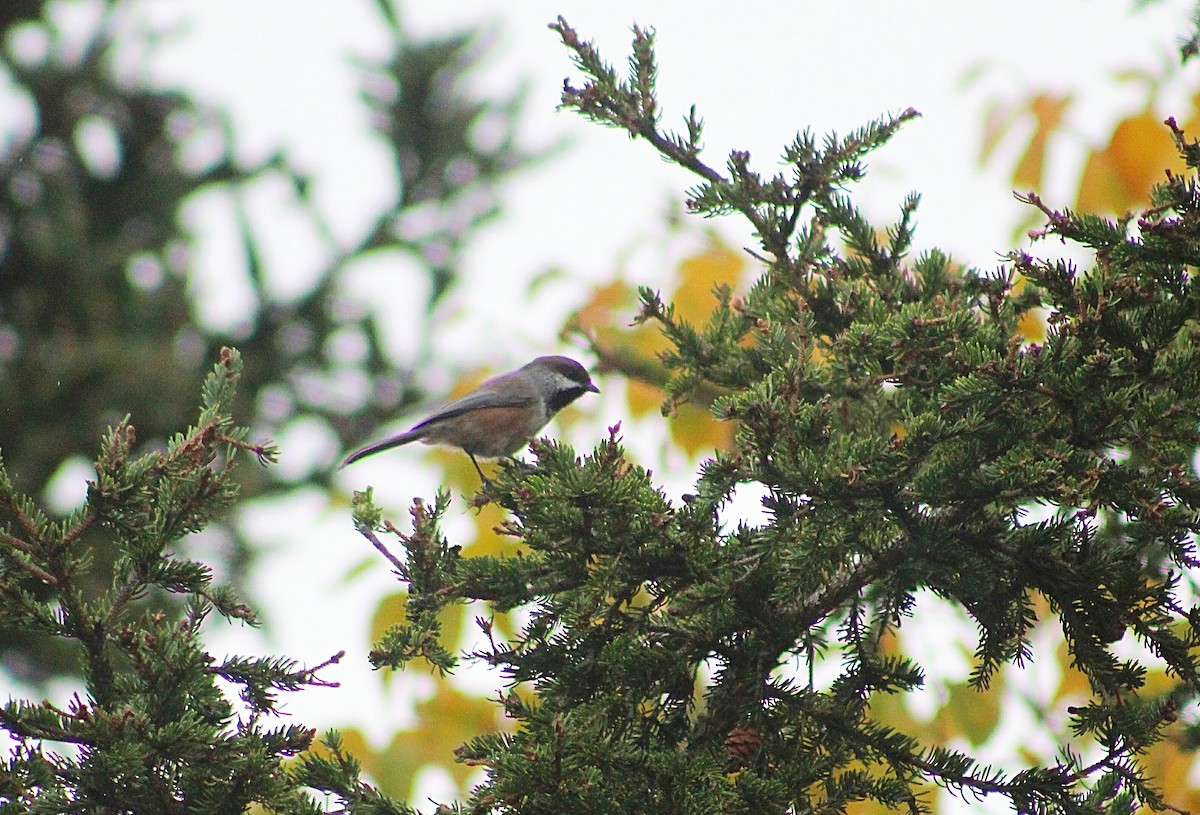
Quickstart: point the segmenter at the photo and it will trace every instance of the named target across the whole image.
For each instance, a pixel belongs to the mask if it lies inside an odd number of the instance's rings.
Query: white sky
[[[523,129],[534,146],[569,137],[573,147],[561,157],[515,178],[505,191],[505,216],[482,235],[469,254],[465,278],[447,305],[436,349],[454,361],[475,358],[505,367],[552,350],[563,315],[586,296],[587,283],[611,278],[622,250],[660,234],[661,215],[694,179],[661,161],[648,146],[555,109],[563,77],[580,78],[548,24],[560,13],[618,67],[625,65],[632,22],[657,28],[661,101],[667,126],[676,126],[692,102],[706,120],[707,161],[721,167],[729,148],[750,149],[757,167],[768,173],[798,129],[847,132],[882,114],[914,107],[924,114],[870,160],[868,177],[855,196],[877,222],[891,221],[905,193],[920,191],[917,248],[941,247],[974,266],[990,267],[1010,248],[1019,206],[1012,200],[1007,179],[1022,133],[1007,143],[1004,158],[982,171],[976,162],[985,104],[998,99],[1014,100],[1035,89],[1078,94],[1072,117],[1077,141],[1056,145],[1050,156],[1057,170],[1044,192],[1048,202],[1071,202],[1083,143],[1094,143],[1144,98],[1136,84],[1109,81],[1115,70],[1142,69],[1154,75],[1177,63],[1175,37],[1185,31],[1190,2],[1163,3],[1134,15],[1126,2],[1015,0],[957,3],[914,0],[697,2],[546,0],[506,3],[462,0],[406,4],[401,16],[414,39],[491,21],[497,36],[492,54],[474,79],[482,94],[506,94],[522,79],[533,82]],[[391,193],[389,157],[368,132],[357,98],[359,72],[346,61],[352,55],[383,57],[386,41],[371,2],[296,0],[137,0],[125,25],[187,20],[189,28],[149,57],[148,65],[161,82],[179,84],[233,113],[241,158],[259,161],[281,146],[315,177],[318,199],[339,236],[348,241]],[[345,572],[374,553],[352,530],[346,503],[329,508],[323,495],[297,495],[288,505],[256,508],[248,522],[271,542],[256,579],[272,629],[266,637],[237,631],[214,632],[218,651],[286,653],[311,665],[346,647],[347,660],[325,676],[343,682],[341,690],[313,690],[287,700],[298,721],[320,728],[356,723],[380,746],[410,716],[401,682],[388,695],[366,665],[367,624],[380,598],[395,587],[382,560],[348,585]],[[237,258],[228,210],[216,200],[197,202],[185,219],[196,233],[197,283],[205,317],[217,325],[235,323],[245,304],[228,289]],[[263,188],[250,203],[271,240],[276,291],[301,291],[320,264],[293,213],[279,210],[280,191]],[[340,479],[347,490],[373,483],[398,522],[411,495],[433,495],[440,474],[417,455],[396,454],[363,463]],[[671,268],[690,247],[645,245],[627,260],[623,274],[633,282],[666,286]],[[404,345],[405,291],[377,291],[380,274],[364,269],[359,296],[397,314],[397,343]],[[573,428],[571,441],[584,448],[624,414],[618,387],[609,387],[594,426]],[[533,313],[524,292],[528,279],[555,266],[569,275]],[[751,245],[744,227],[730,219],[715,225],[736,245]],[[1182,94],[1166,91],[1161,114],[1186,111]],[[467,534],[470,522],[456,500],[449,529]],[[682,491],[691,477],[688,470],[667,475],[671,490]],[[657,444],[639,437],[630,441],[653,461]],[[315,444],[312,466],[338,453]],[[963,77],[977,65],[984,68],[968,87]],[[429,795],[448,795],[432,778]]]

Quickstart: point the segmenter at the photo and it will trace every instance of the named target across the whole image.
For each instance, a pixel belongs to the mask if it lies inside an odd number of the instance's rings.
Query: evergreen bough
[[[1138,761],[1197,692],[1196,532],[1200,526],[1200,491],[1194,466],[1200,420],[1200,197],[1195,179],[1200,149],[1169,122],[1190,173],[1157,186],[1152,210],[1115,221],[1050,208],[1029,194],[1048,219],[1045,233],[1094,251],[1089,270],[1015,251],[994,273],[960,268],[938,250],[911,257],[915,194],[883,235],[861,215],[845,191],[866,172],[861,161],[917,113],[908,110],[843,137],[801,134],[783,151],[783,171],[768,177],[753,169],[747,152],[732,152],[722,171],[702,161],[702,122],[693,108],[678,134],[661,127],[652,31],[635,28],[629,75],[623,79],[561,17],[554,26],[586,80],[563,85],[562,106],[642,140],[700,178],[687,204],[699,216],[741,214],[755,229],[763,273],[742,296],[719,289],[719,305],[705,325],[686,325],[653,291],[643,290],[640,320],[656,322],[670,341],[668,405],[703,400],[737,428],[735,445],[704,462],[693,492],[674,503],[623,453],[615,431],[588,457],[546,440],[531,445],[536,463],[510,465],[484,492],[513,514],[502,530],[520,544],[520,557],[465,556],[438,531],[448,496],[412,507],[413,532],[399,533],[405,556],[388,553],[369,493],[360,495],[356,521],[409,586],[407,623],[390,631],[372,656],[377,665],[399,666],[418,656],[447,671],[457,660],[438,641],[438,613],[449,604],[486,599],[496,610],[527,609],[519,634],[508,642],[482,619],[492,647],[470,656],[500,668],[515,687],[501,700],[516,729],[482,736],[461,748],[459,759],[489,770],[463,811],[535,814],[839,812],[859,800],[915,812],[928,808],[930,783],[965,797],[1004,796],[1018,812],[1094,813],[1167,806]],[[1086,676],[1091,699],[1068,710],[1071,730],[1055,763],[1008,772],[884,726],[872,714],[872,700],[920,688],[926,669],[885,646],[925,590],[965,610],[979,632],[971,683],[983,691],[1003,666],[1028,661],[1039,596],[1061,626],[1073,669]],[[841,646],[841,674],[821,687],[780,667],[812,661],[833,636]],[[739,484],[760,485],[765,516],[727,528],[718,519]],[[1047,316],[1045,341],[1028,342],[1020,325],[1032,308]],[[1157,665],[1176,683],[1167,693],[1147,693],[1144,678]],[[1118,658],[1112,644],[1123,639],[1143,645],[1145,657]]]
[[[358,765],[340,750],[336,736],[302,760],[289,760],[313,746],[313,730],[277,719],[276,695],[326,683],[317,672],[342,657],[340,653],[316,668],[302,668],[290,659],[230,657],[217,660],[206,651],[200,634],[213,612],[228,620],[256,624],[255,614],[226,587],[214,585],[207,565],[178,556],[173,549],[185,535],[199,530],[230,507],[238,494],[230,472],[237,455],[250,453],[264,463],[276,460],[273,446],[251,444],[230,413],[241,368],[240,354],[228,347],[203,386],[201,412],[193,427],[171,439],[166,450],[134,457],[135,428],[126,419],[104,439],[84,506],[60,521],[51,521],[29,497],[19,494],[0,463],[0,622],[24,635],[59,638],[74,645],[86,687],[64,702],[10,699],[0,707],[0,724],[14,745],[0,765],[0,813],[64,814],[237,815],[256,803],[267,813],[320,813],[335,799],[361,815],[407,812],[359,781]],[[96,541],[114,541],[117,558],[97,557]],[[162,602],[169,594],[184,599],[183,607]],[[98,563],[111,563],[111,575],[97,575]]]

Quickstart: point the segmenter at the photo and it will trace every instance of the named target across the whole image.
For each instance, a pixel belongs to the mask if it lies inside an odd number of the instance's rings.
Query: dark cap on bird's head
[[[551,385],[549,397],[546,401],[549,415],[553,415],[586,393],[599,393],[599,389],[592,381],[586,368],[575,360],[562,356],[540,356],[524,366],[523,369],[538,378],[550,380],[546,383]]]
[[[542,367],[559,374],[568,380],[573,381],[584,387],[585,391],[598,393],[599,389],[592,383],[589,373],[583,365],[568,357],[555,355],[539,356],[523,367],[527,369],[537,367]]]

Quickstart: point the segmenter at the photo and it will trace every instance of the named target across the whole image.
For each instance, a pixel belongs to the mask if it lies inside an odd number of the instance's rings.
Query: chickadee
[[[585,368],[574,360],[561,356],[542,356],[516,370],[488,379],[471,392],[445,405],[406,432],[361,448],[347,457],[341,467],[378,452],[415,441],[427,444],[440,444],[460,448],[468,454],[481,478],[486,481],[475,457],[495,458],[512,455],[531,439],[557,413],[587,392],[599,393]]]

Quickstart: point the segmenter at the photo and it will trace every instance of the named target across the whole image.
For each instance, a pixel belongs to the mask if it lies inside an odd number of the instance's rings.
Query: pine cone
[[[762,736],[757,730],[751,727],[738,727],[729,731],[724,742],[731,758],[741,761],[745,761],[754,757],[762,747]]]

